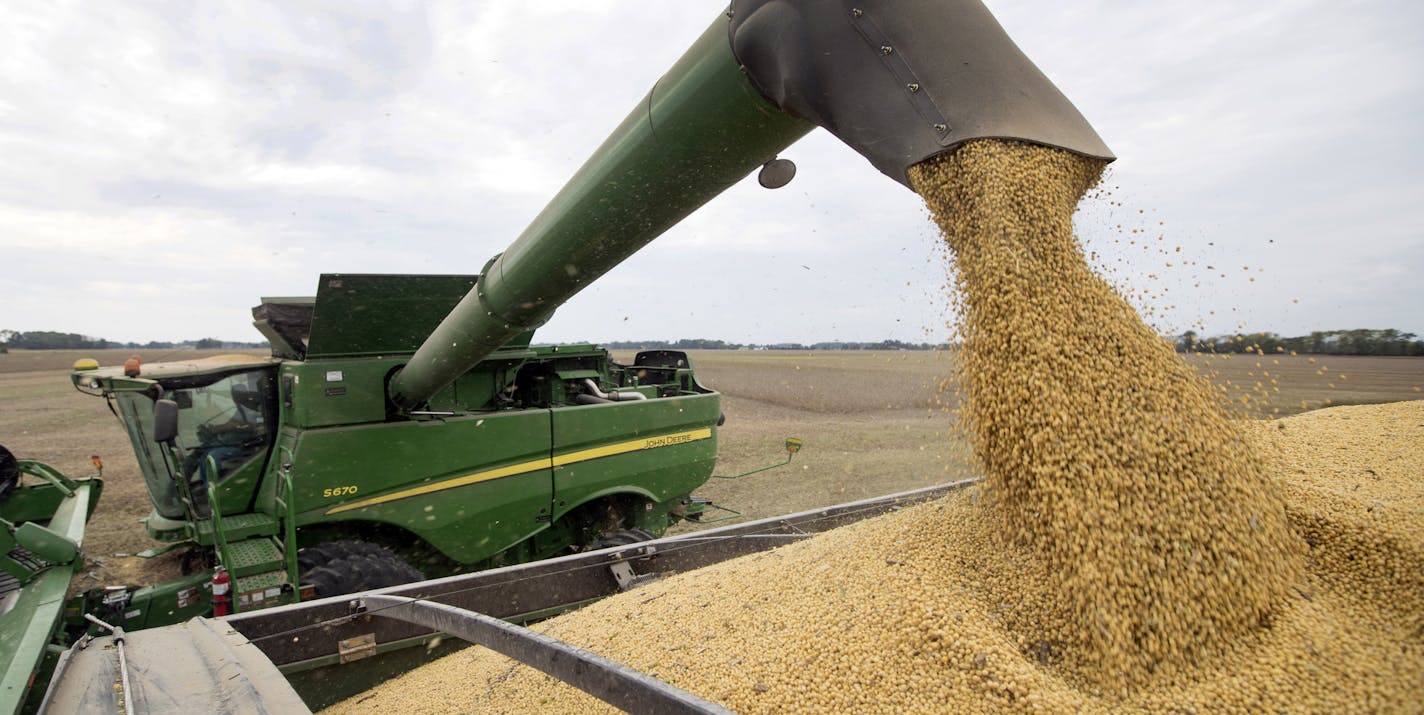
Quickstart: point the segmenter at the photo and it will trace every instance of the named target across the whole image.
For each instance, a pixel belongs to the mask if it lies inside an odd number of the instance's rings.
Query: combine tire
[[[0,445],[0,504],[4,503],[18,484],[20,477],[18,462],[11,452]]]
[[[606,532],[598,539],[588,544],[585,550],[590,551],[617,546],[624,546],[657,538],[652,533],[638,528],[622,529]]]
[[[299,571],[303,574],[311,570],[325,565],[333,559],[350,557],[355,555],[378,556],[387,555],[394,556],[389,549],[373,543],[351,540],[338,540],[319,544],[315,546],[300,549],[298,553]]]
[[[418,581],[424,578],[421,573],[407,564],[387,548],[371,543],[355,541],[334,541],[299,550],[298,561],[302,584],[314,585],[317,598],[348,594]]]

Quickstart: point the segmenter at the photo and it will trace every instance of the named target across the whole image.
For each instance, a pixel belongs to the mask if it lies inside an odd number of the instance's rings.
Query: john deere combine
[[[506,341],[450,381],[401,406],[391,399],[388,385],[408,368],[412,353],[478,280],[475,276],[323,275],[315,299],[267,299],[254,310],[257,325],[274,346],[272,358],[222,357],[186,362],[74,371],[76,386],[111,400],[134,445],[155,509],[145,521],[151,537],[191,549],[192,579],[134,592],[123,622],[133,628],[207,612],[202,596],[175,610],[178,595],[207,582],[212,564],[227,572],[235,611],[294,601],[300,584],[309,584],[308,597],[345,593],[459,571],[529,561],[614,541],[653,538],[678,518],[698,518],[705,507],[689,495],[710,476],[716,456],[715,431],[720,416],[718,395],[699,384],[685,353],[665,351],[641,352],[631,366],[615,364],[606,351],[587,344],[531,348],[529,331]]]
[[[565,301],[707,201],[755,170],[768,188],[790,181],[795,168],[776,155],[816,126],[825,127],[897,182],[908,185],[907,167],[978,137],[1012,138],[1111,159],[1108,148],[1060,92],[1029,62],[977,0],[863,3],[840,0],[734,0],[516,240],[474,276],[323,275],[313,299],[265,299],[253,315],[274,348],[269,359],[230,358],[103,369],[80,365],[71,378],[79,389],[105,397],[126,425],[155,506],[146,524],[152,537],[188,550],[191,575],[171,584],[93,594],[79,606],[132,628],[261,607],[456,571],[515,563],[655,536],[678,518],[697,518],[706,506],[690,494],[712,474],[720,412],[718,395],[700,384],[686,354],[664,351],[640,353],[631,365],[619,365],[595,345],[530,347],[531,334]]]

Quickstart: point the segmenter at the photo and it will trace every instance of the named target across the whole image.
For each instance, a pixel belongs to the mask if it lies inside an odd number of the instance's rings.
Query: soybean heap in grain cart
[[[1012,43],[984,7],[973,0],[904,3],[883,11],[834,2],[739,0],[701,36],[518,239],[474,276],[323,275],[315,299],[266,299],[253,315],[274,348],[272,358],[75,369],[75,386],[105,396],[128,430],[155,505],[147,527],[154,537],[191,549],[191,576],[155,587],[114,591],[84,605],[132,629],[209,613],[211,566],[231,575],[237,610],[296,600],[306,594],[372,587],[413,576],[412,563],[430,574],[542,558],[578,547],[660,533],[672,519],[697,517],[705,506],[689,494],[711,475],[720,410],[717,394],[699,384],[685,354],[646,352],[624,367],[594,346],[530,347],[531,335],[562,303],[688,214],[759,167],[763,186],[781,186],[795,170],[777,154],[816,126],[823,126],[906,187],[908,167],[979,137],[1019,139],[1111,161],[1111,153],[1079,113]]]

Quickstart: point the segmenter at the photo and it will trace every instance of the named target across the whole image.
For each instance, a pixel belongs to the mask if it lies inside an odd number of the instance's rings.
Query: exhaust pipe
[[[584,379],[583,383],[589,394],[596,398],[608,402],[647,400],[647,396],[639,392],[625,392],[615,391],[606,393],[600,389],[596,383],[591,379]]]

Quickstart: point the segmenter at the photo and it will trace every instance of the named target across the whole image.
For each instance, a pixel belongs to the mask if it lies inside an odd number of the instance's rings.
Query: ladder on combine
[[[187,536],[199,545],[212,546],[216,554],[213,588],[214,613],[220,615],[292,603],[299,601],[294,507],[290,469],[286,466],[279,472],[275,516],[260,511],[224,517],[219,489],[214,484],[221,471],[216,456],[210,451],[203,457],[196,481],[190,481],[190,471],[183,468],[176,443],[178,406],[171,401],[159,400],[155,406],[155,422],[164,426],[154,430],[154,441],[165,446],[163,460],[187,515]],[[224,580],[229,582],[230,601],[224,605],[220,588]],[[166,550],[144,552],[151,556]],[[205,485],[200,495],[195,487]]]
[[[232,609],[234,613],[296,602],[298,578],[295,518],[290,471],[281,472],[276,502],[278,511],[286,518],[280,520],[264,513],[250,513],[227,517],[222,516],[217,490],[210,490],[211,519],[197,522],[200,540],[211,538],[216,547],[219,567],[225,569],[231,581]]]

